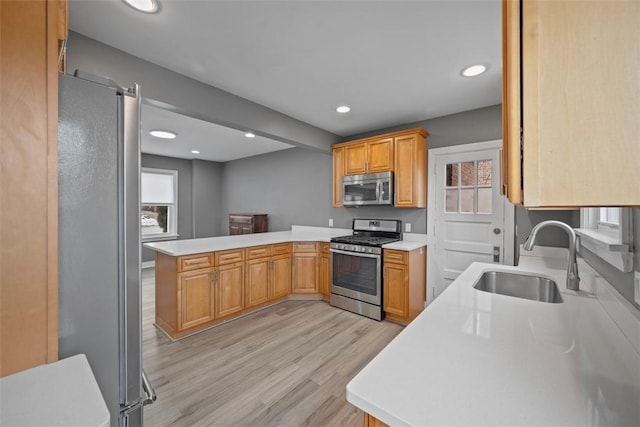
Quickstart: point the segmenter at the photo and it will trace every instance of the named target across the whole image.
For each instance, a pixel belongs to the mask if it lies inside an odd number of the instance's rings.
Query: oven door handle
[[[373,259],[381,258],[381,254],[370,254],[358,252],[345,251],[334,249],[330,249],[330,252],[352,256],[356,256],[370,258],[375,258]]]

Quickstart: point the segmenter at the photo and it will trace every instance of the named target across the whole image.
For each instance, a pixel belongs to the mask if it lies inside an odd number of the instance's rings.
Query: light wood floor
[[[154,314],[154,270],[143,270],[143,349],[145,370],[157,392],[158,400],[145,408],[144,419],[146,426],[183,426],[206,425],[233,426],[363,426],[363,414],[345,400],[345,385],[383,348],[402,330],[401,326],[388,322],[379,322],[332,307],[321,301],[291,301],[276,305],[251,315],[173,343],[153,326]]]

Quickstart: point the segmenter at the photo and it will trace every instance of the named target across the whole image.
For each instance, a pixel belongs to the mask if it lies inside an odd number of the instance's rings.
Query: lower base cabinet
[[[209,268],[203,271],[188,272],[179,274],[178,295],[178,304],[179,308],[178,323],[178,329],[188,329],[214,320],[214,294],[213,273]]]
[[[293,294],[319,294],[319,282],[318,251],[316,242],[293,242],[292,272],[292,288],[291,290]]]
[[[291,253],[286,253],[288,254],[274,256],[271,258],[270,287],[270,299],[275,300],[283,298],[289,295],[291,291]]]
[[[384,267],[383,278],[383,309],[387,319],[406,324],[412,321],[424,308],[426,292],[426,249],[423,247],[412,251],[383,250]]]
[[[290,297],[294,299],[304,298],[329,300],[331,279],[330,256],[329,244],[325,242],[289,242],[276,244],[175,257],[160,253],[156,253],[156,324],[172,338],[177,339],[240,315]],[[424,306],[426,249],[422,248],[411,252],[384,249],[384,293],[383,307],[387,319],[402,323],[408,323],[420,313]]]
[[[367,413],[364,413],[364,427],[388,427],[388,425]]]
[[[320,243],[319,258],[319,290],[322,296],[323,300],[329,301],[330,295],[331,274],[330,263],[330,256],[329,243],[322,242]]]
[[[269,285],[271,262],[270,258],[261,258],[246,261],[245,284],[246,308],[254,307],[266,303],[269,299]]]
[[[216,318],[222,318],[233,314],[242,312],[244,308],[244,288],[243,284],[244,274],[244,263],[237,263],[218,267],[214,270],[216,294],[215,296],[216,304],[216,310],[215,314]]]

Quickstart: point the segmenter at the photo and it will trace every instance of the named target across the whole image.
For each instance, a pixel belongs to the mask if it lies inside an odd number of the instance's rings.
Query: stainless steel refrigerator
[[[142,425],[142,406],[155,400],[155,393],[146,378],[142,365],[139,178],[140,174],[140,93],[137,85],[129,89],[122,88],[110,80],[76,72],[75,76],[59,75],[59,348],[59,357],[63,358],[80,353],[86,354],[110,413],[112,426]]]

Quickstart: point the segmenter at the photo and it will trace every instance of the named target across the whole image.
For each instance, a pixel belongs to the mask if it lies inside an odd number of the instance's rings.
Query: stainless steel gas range
[[[382,320],[383,316],[382,303],[383,299],[382,290],[383,278],[382,245],[403,239],[401,231],[402,224],[400,220],[353,219],[353,234],[332,238],[330,242],[331,262],[331,287],[330,304],[377,320]]]

